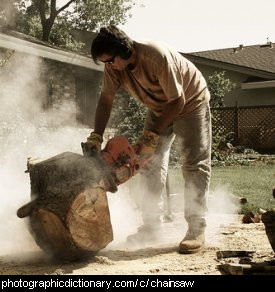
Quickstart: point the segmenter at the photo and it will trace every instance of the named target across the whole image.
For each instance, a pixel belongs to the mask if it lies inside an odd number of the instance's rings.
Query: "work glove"
[[[100,152],[101,148],[101,143],[102,145],[103,140],[102,136],[94,132],[92,132],[85,143],[82,142],[81,145],[84,157],[85,156],[92,156],[96,153]]]
[[[157,134],[151,131],[145,130],[142,136],[138,138],[138,139],[134,147],[135,148],[138,155],[143,156],[149,156],[147,157],[154,155],[155,152],[159,141],[160,136]]]

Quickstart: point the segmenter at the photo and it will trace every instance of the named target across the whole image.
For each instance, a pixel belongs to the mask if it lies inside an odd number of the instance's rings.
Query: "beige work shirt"
[[[169,100],[180,97],[184,100],[185,106],[179,116],[191,111],[199,106],[203,103],[209,101],[209,94],[201,94],[207,86],[206,82],[200,71],[188,60],[179,53],[162,44],[153,42],[134,42],[134,46],[137,53],[137,60],[135,68],[131,70],[127,68],[123,71],[119,71],[111,68],[111,66],[105,66],[102,89],[102,94],[115,95],[118,88],[123,88],[131,95],[137,98],[146,106],[158,116],[161,114],[166,105]]]

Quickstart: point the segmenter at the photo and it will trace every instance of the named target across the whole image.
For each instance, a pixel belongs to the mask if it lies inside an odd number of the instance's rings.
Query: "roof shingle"
[[[226,63],[254,69],[263,71],[271,73],[275,73],[275,43],[270,42],[264,45],[260,45],[244,46],[241,45],[237,48],[233,48],[214,50],[205,51],[189,53],[183,55],[189,55]]]

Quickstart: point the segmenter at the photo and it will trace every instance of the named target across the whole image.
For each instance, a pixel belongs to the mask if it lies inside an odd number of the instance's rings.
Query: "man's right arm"
[[[109,119],[111,110],[112,108],[114,96],[109,95],[101,94],[100,99],[99,99],[96,111],[95,120],[94,132],[92,132],[85,143],[83,141],[81,144],[82,149],[84,157],[85,156],[94,156],[96,152],[100,152],[101,148],[101,145],[103,141],[103,137],[102,137]]]
[[[94,132],[102,136],[105,130],[107,124],[109,120],[111,111],[112,109],[114,97],[113,95],[108,95],[101,93],[100,99],[99,99],[96,110],[95,119]]]

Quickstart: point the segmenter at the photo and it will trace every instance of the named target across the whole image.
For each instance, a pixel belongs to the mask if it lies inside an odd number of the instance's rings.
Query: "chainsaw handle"
[[[20,218],[24,218],[28,216],[33,212],[35,208],[37,203],[37,199],[34,199],[34,200],[24,205],[17,210],[17,216]]]
[[[144,156],[138,156],[138,160],[135,166],[135,173],[136,173],[142,169],[144,167],[152,160],[153,156],[154,155],[148,156],[146,156],[142,155]]]
[[[154,155],[141,155],[139,154],[141,146],[137,144],[136,144],[132,146],[136,154],[138,160],[136,165],[135,166],[135,173],[139,171],[147,164],[152,160],[153,156]]]
[[[131,147],[134,149],[134,150],[137,156],[138,154],[139,156],[140,147],[141,149],[140,145],[136,144]]]

